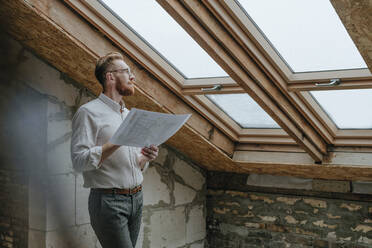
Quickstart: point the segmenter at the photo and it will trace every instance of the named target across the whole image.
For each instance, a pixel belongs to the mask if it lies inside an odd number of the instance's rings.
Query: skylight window
[[[139,1],[125,0],[100,0],[106,5],[119,17],[146,41],[152,47],[167,60],[180,72],[188,78],[216,77],[227,76],[226,72],[198,45],[176,21],[154,0],[143,0]]]
[[[364,89],[362,90],[347,90],[325,91],[312,91],[311,94],[334,122],[338,128],[343,129],[372,129],[372,116],[371,112],[372,106],[372,89]]]
[[[239,0],[240,5],[242,6],[247,14],[255,23],[269,42],[294,72],[302,72],[334,70],[355,69],[368,68],[360,54],[347,32],[330,2],[326,0],[301,1],[297,0]]]
[[[205,95],[243,128],[281,128],[277,124],[248,94],[217,94],[213,95]]]

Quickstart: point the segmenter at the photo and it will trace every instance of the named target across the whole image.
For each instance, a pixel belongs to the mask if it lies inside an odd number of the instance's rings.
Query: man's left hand
[[[149,146],[151,147],[143,147],[141,151],[141,153],[147,161],[151,161],[155,159],[158,155],[158,151],[159,151],[158,147],[154,145]]]

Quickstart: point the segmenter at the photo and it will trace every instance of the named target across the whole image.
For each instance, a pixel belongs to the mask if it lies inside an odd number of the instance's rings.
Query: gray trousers
[[[132,195],[109,194],[90,190],[88,206],[90,216],[91,224],[103,248],[134,248],[136,244],[140,229],[142,215],[143,201],[143,195],[142,191]]]

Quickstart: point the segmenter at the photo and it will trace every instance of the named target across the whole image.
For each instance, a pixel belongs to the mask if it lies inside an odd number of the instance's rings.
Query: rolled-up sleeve
[[[74,169],[78,172],[80,172],[98,169],[100,165],[100,162],[102,154],[102,146],[96,146],[97,134],[97,127],[89,113],[86,109],[80,108],[73,117],[72,124],[71,151],[71,158]]]

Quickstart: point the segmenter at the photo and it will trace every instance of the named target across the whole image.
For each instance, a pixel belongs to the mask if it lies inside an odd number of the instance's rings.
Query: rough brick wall
[[[350,194],[336,194],[332,195],[325,193],[302,190],[302,195],[300,190],[261,189],[257,187],[247,187],[244,183],[247,175],[239,175],[210,172],[208,176],[207,209],[207,231],[208,247],[228,248],[241,247],[372,247],[372,206],[371,197],[365,196],[357,197]],[[224,177],[229,180],[221,181]]]
[[[27,176],[23,173],[19,171],[13,171],[9,169],[1,168],[0,171],[0,222],[0,248],[21,247],[27,247],[28,224],[27,195],[28,192],[27,187]]]

